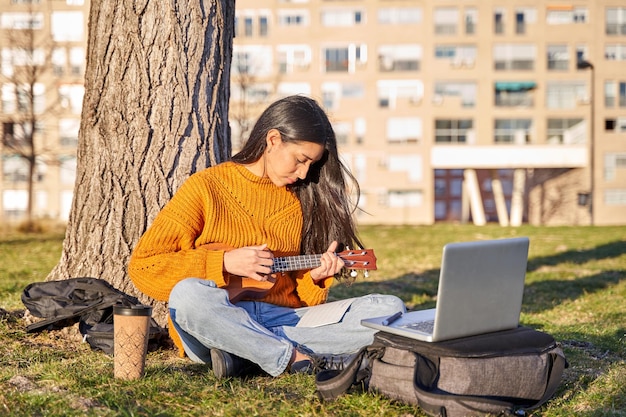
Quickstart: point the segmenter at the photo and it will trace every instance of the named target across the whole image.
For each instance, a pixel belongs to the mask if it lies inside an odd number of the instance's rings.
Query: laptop
[[[518,326],[522,303],[528,255],[529,241],[526,237],[478,241],[449,243],[444,246],[438,288],[436,308],[362,320],[362,325],[379,330],[429,342],[435,342],[514,328]]]

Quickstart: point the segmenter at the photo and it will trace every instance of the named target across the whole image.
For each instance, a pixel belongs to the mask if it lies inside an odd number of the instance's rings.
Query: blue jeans
[[[210,348],[216,348],[257,363],[269,375],[276,376],[285,371],[296,347],[303,353],[327,355],[352,354],[372,342],[375,330],[360,325],[360,319],[389,315],[406,310],[404,303],[397,297],[389,295],[371,295],[355,298],[340,322],[319,327],[295,327],[305,311],[316,307],[289,308],[256,301],[242,301],[234,305],[230,303],[227,291],[216,287],[213,281],[192,278],[180,281],[173,289],[169,301],[169,310],[172,321],[183,342],[185,352],[193,361],[210,364]]]

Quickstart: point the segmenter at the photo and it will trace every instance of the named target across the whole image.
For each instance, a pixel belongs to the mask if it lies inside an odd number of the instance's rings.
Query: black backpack
[[[141,304],[137,299],[116,289],[107,282],[101,279],[89,277],[81,277],[62,280],[30,283],[23,291],[21,298],[23,303],[33,316],[44,319],[26,326],[26,332],[34,332],[46,330],[56,330],[79,322],[79,331],[93,349],[101,350],[108,354],[113,354],[113,305],[131,306]],[[153,348],[166,338],[167,332],[151,318],[150,339],[150,344]]]
[[[568,365],[561,348],[551,335],[526,327],[435,343],[423,342],[384,332],[375,333],[374,343],[360,351],[356,358],[343,370],[325,370],[316,375],[317,395],[323,400],[331,400],[351,391],[362,391],[375,392],[392,399],[417,406],[430,416],[457,417],[492,415],[507,415],[524,416],[527,410],[539,407],[552,397],[560,384],[563,372]]]

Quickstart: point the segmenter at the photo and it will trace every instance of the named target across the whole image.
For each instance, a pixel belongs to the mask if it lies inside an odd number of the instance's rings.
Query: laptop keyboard
[[[403,325],[397,327],[399,327],[406,328],[430,334],[433,332],[434,326],[434,320],[426,320],[428,321],[423,321],[412,323],[403,324]]]

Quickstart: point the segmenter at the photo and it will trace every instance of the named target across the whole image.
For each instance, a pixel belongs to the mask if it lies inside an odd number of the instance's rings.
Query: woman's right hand
[[[266,281],[270,274],[273,263],[273,253],[267,249],[267,244],[256,246],[248,246],[224,252],[224,270],[229,273],[235,275],[254,279],[260,281]]]

